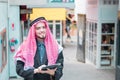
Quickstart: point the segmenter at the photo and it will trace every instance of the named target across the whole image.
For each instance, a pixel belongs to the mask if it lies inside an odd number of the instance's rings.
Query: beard
[[[45,36],[43,35],[41,36],[37,36],[38,39],[45,39]]]

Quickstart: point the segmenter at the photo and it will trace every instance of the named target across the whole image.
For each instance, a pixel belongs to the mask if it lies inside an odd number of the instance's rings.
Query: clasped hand
[[[54,75],[57,68],[53,69],[49,69],[49,68],[46,70],[42,70],[43,67],[46,67],[46,65],[42,65],[36,69],[34,69],[34,73],[39,73],[44,74],[45,73],[53,76]]]

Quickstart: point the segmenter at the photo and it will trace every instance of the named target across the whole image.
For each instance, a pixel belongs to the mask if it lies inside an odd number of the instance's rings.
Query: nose
[[[44,28],[41,28],[40,31],[44,31]]]

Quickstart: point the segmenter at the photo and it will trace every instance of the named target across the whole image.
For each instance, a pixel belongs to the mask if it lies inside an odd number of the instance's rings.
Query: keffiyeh
[[[58,51],[59,53],[58,47],[59,47],[57,42],[55,38],[53,36],[49,28],[48,24],[46,20],[39,20],[39,19],[31,25],[28,35],[26,39],[20,46],[14,56],[15,61],[20,60],[24,62],[25,64],[25,68],[28,68],[33,67],[34,63],[34,55],[35,57],[37,47],[36,42],[35,29],[35,25],[39,23],[39,22],[43,22],[45,24],[46,28],[46,36],[44,41],[45,43],[46,50],[48,61],[49,66],[51,64],[55,64],[56,61],[58,56]]]

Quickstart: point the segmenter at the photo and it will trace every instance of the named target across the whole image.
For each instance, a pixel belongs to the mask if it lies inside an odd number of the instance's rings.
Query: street
[[[114,70],[110,69],[112,70],[106,69],[107,70],[100,69],[96,69],[95,66],[87,63],[82,63],[77,61],[76,58],[77,40],[76,42],[76,36],[72,36],[72,41],[73,41],[72,43],[68,42],[64,42],[65,47],[63,52],[64,56],[64,74],[61,80],[115,80],[115,70]]]

